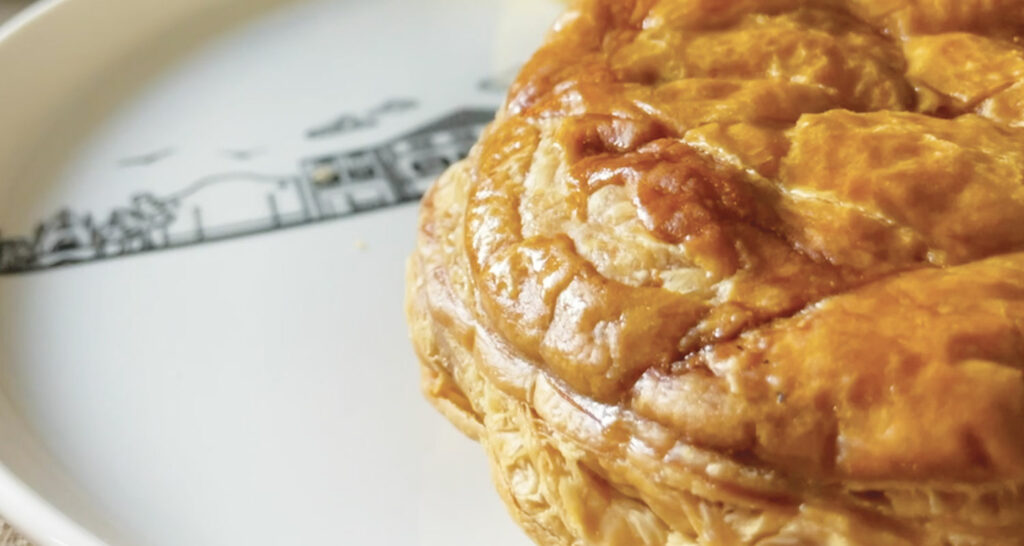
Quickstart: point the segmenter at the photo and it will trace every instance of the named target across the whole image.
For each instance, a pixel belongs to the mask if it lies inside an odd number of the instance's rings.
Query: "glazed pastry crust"
[[[814,544],[1024,544],[1024,194],[1024,2],[988,0],[614,0],[584,0],[564,14],[512,87],[506,104],[467,160],[449,169],[423,200],[419,242],[409,267],[408,314],[428,398],[463,431],[484,444],[496,482],[513,515],[539,544],[649,545]]]

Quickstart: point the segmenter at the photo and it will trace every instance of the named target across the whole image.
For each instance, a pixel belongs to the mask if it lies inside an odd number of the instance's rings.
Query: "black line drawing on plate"
[[[125,157],[118,161],[118,165],[122,167],[148,166],[170,157],[177,151],[172,147],[168,147],[157,150],[148,153]]]
[[[414,109],[418,106],[418,102],[414,99],[408,98],[393,98],[395,99],[390,99],[372,109],[371,112],[379,115],[383,114],[403,112]]]
[[[184,184],[180,189],[164,195],[142,192],[132,195],[127,203],[101,213],[66,208],[39,222],[30,234],[8,236],[0,231],[0,275],[36,271],[56,267],[240,237],[340,218],[418,200],[443,169],[464,158],[494,115],[493,109],[462,109],[377,145],[300,159],[294,173],[272,174],[241,171],[218,172]]]
[[[307,138],[316,139],[334,136],[376,126],[382,117],[415,109],[418,105],[417,100],[405,98],[390,99],[376,106],[361,114],[351,113],[344,113],[328,122],[309,129],[306,133]]]
[[[251,148],[247,149],[225,149],[221,151],[225,156],[238,161],[248,161],[257,156],[262,155],[266,151],[262,148]]]

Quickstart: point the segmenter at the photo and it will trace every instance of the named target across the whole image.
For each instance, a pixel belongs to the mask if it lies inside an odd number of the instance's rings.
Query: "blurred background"
[[[22,538],[9,527],[0,514],[0,546],[29,546],[29,543]],[[31,2],[24,0],[0,0],[0,23],[4,22]]]
[[[0,20],[5,20],[15,13],[30,2],[23,0],[0,0]]]
[[[9,527],[0,514],[0,546],[27,546],[30,544],[23,539]],[[0,23],[4,22],[31,2],[24,0],[0,0]]]
[[[20,538],[5,522],[0,513],[0,546],[27,546],[29,543]],[[0,0],[0,23],[4,22],[27,5],[31,3],[31,0]]]

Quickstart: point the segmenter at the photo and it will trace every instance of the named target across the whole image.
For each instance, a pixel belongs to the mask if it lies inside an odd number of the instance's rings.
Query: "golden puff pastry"
[[[527,534],[542,545],[1024,545],[1024,0],[582,0],[571,6],[515,82],[503,108],[467,160],[448,170],[423,200],[418,247],[409,267],[408,312],[426,394],[441,411],[487,450],[498,490]]]

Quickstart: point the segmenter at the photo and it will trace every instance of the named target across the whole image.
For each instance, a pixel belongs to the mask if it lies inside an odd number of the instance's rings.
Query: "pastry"
[[[584,0],[573,3],[515,81],[500,112],[467,159],[445,173],[423,200],[417,251],[409,262],[408,314],[426,395],[443,414],[486,449],[499,493],[525,531],[541,545],[1024,545],[1024,0]]]

